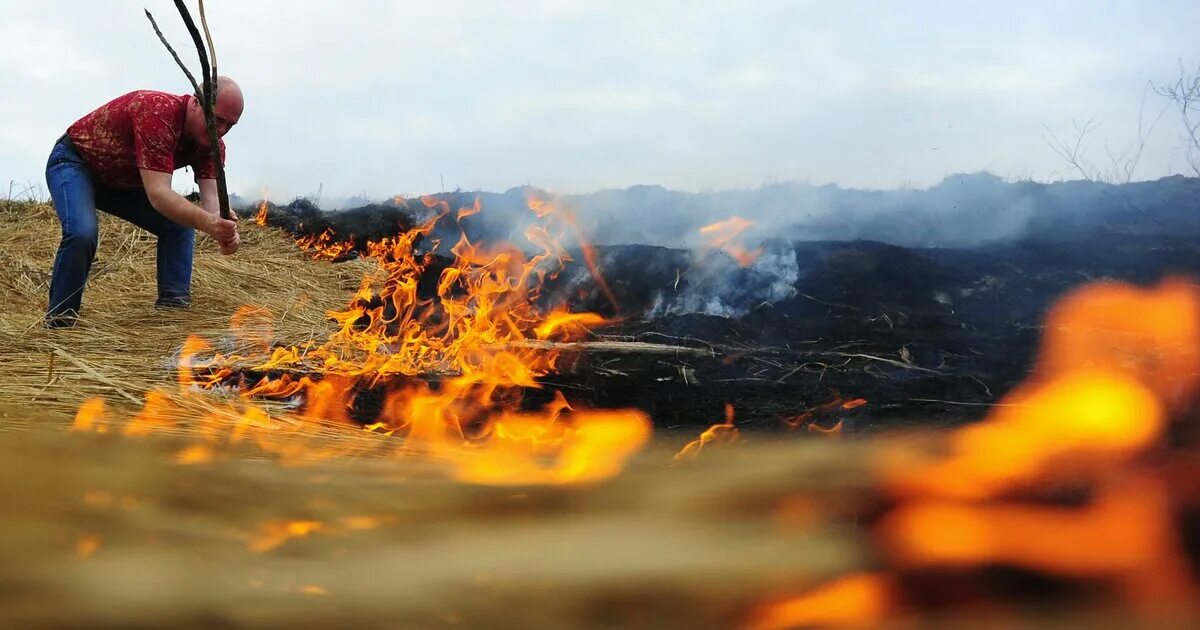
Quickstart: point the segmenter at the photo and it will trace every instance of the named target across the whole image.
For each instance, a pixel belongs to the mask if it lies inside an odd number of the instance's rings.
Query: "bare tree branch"
[[[1134,143],[1119,153],[1114,152],[1106,139],[1104,149],[1109,164],[1105,169],[1087,162],[1084,142],[1088,135],[1097,130],[1101,125],[1091,118],[1082,125],[1072,119],[1074,131],[1074,143],[1060,138],[1047,127],[1043,126],[1045,133],[1043,139],[1051,149],[1086,180],[1114,184],[1126,184],[1132,181],[1151,135],[1162,119],[1169,106],[1163,107],[1151,123],[1147,124],[1145,113],[1146,100],[1150,92],[1156,88],[1151,84],[1147,84],[1142,95],[1137,122],[1137,137]]]
[[[200,98],[201,90],[194,77],[191,73],[162,33],[153,16],[148,10],[144,9],[146,16],[150,22],[156,34],[162,43],[167,49],[191,83],[198,98]]]
[[[1101,177],[1099,171],[1087,164],[1082,153],[1083,143],[1086,136],[1101,125],[1090,118],[1081,126],[1073,118],[1072,123],[1075,133],[1075,140],[1073,144],[1059,139],[1049,127],[1043,126],[1045,133],[1043,139],[1051,149],[1077,171],[1086,181],[1099,181]]]
[[[1184,135],[1181,139],[1189,166],[1196,175],[1200,177],[1200,66],[1190,76],[1180,60],[1179,65],[1179,76],[1174,84],[1155,86],[1156,92],[1178,107]]]
[[[198,0],[199,11],[205,39],[208,43],[208,48],[212,66],[211,73],[214,85],[218,75],[217,62],[217,57],[213,40],[207,23],[204,0]]]
[[[202,70],[203,86],[199,85],[162,34],[151,13],[147,9],[145,12],[160,40],[166,47],[192,84],[204,115],[218,188],[219,214],[224,219],[232,219],[223,162],[220,149],[220,139],[217,131],[214,111],[217,98],[217,77],[214,67],[210,67],[209,58],[204,41],[185,3],[181,0],[173,1],[195,45]],[[210,39],[206,47],[215,54],[215,48]],[[207,22],[203,12],[203,2],[200,3],[202,21]],[[204,31],[208,32],[207,24]]]

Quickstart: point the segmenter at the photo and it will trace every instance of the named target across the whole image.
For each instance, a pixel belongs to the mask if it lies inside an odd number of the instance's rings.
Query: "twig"
[[[920,402],[935,403],[959,406],[996,407],[1019,407],[1030,406],[1025,404],[1009,403],[984,403],[976,402],[956,401],[939,399],[925,398],[909,398],[908,400],[912,402]]]
[[[82,361],[74,357],[61,348],[53,345],[55,355],[56,354],[82,370],[96,380],[113,388],[114,391],[137,405],[143,405],[144,401],[131,394],[126,391],[118,384],[97,371],[96,369]]]
[[[937,370],[926,368],[905,363],[904,362],[864,353],[823,352],[819,354],[826,354],[836,356],[860,358],[884,363],[905,369],[918,371],[941,375],[944,374]]]
[[[609,341],[587,342],[558,342],[535,340],[524,340],[493,344],[487,344],[485,348],[507,349],[512,348],[563,351],[588,351],[615,354],[669,355],[676,356],[719,356],[715,350],[700,348],[639,342]]]

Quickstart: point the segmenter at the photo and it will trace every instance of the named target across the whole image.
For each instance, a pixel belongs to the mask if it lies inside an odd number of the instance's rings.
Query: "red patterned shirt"
[[[185,166],[192,166],[197,181],[216,177],[210,151],[199,147],[183,137],[185,115],[190,96],[169,94],[157,91],[139,90],[120,96],[85,116],[69,127],[67,134],[102,184],[114,188],[127,189],[143,187],[138,168],[169,173]],[[222,164],[225,158],[225,144],[220,141]]]

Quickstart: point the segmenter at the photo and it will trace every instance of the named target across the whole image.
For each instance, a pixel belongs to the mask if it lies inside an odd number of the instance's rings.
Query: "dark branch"
[[[189,11],[183,0],[174,0],[177,9],[196,47],[206,88],[202,104],[209,105],[215,105],[216,97],[215,77],[212,76],[205,44]],[[210,118],[211,108],[205,107],[206,121]]]
[[[194,42],[201,65],[203,80],[203,89],[196,81],[173,48],[166,40],[150,12],[145,12],[159,38],[192,84],[204,115],[211,154],[217,181],[219,213],[222,218],[228,220],[232,219],[225,175],[220,148],[220,139],[217,131],[214,111],[217,98],[217,77],[214,66],[210,68],[208,55],[205,49],[205,44],[187,7],[183,0],[174,0],[177,9]],[[200,2],[202,20],[205,24],[205,33],[209,32],[203,12],[203,2]],[[215,47],[210,40],[207,48],[212,51],[215,60]]]
[[[146,15],[159,39],[167,49],[191,83],[198,98],[202,98],[201,94],[201,90],[194,77],[173,48],[165,38],[157,24],[153,16],[148,10],[144,10]]]

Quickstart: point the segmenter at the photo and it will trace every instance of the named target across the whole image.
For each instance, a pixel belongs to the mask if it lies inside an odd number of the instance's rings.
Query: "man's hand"
[[[229,220],[220,218],[216,201],[216,180],[200,180],[200,186],[203,208],[194,205],[171,189],[171,174],[139,169],[149,200],[155,209],[176,223],[194,228],[212,236],[218,243],[223,253],[228,255],[236,252],[240,243],[236,220]]]
[[[236,220],[227,220],[213,214],[209,214],[209,224],[202,230],[217,241],[223,254],[230,255],[236,252],[240,244],[240,237]]]
[[[220,250],[223,255],[231,255],[237,252],[240,244],[240,236],[235,232],[233,239],[231,241],[220,243]]]
[[[219,222],[216,227],[217,232],[209,232],[218,242],[222,254],[230,255],[236,252],[240,243],[240,236],[237,232],[237,213],[231,213],[231,220],[219,220],[219,202],[217,184],[215,179],[200,179],[198,182],[201,200],[204,209]],[[232,226],[232,236],[227,233],[231,224]]]

